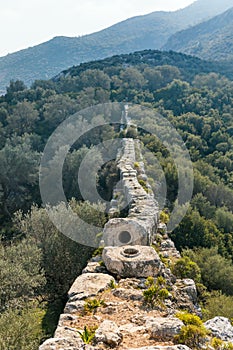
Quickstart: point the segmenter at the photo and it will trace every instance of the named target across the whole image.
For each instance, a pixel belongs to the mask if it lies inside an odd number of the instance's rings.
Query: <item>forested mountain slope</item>
[[[30,84],[36,79],[47,79],[57,74],[62,70],[77,64],[118,54],[133,52],[137,50],[152,49],[160,49],[166,42],[170,36],[178,31],[200,22],[222,12],[231,6],[231,0],[215,0],[210,5],[208,0],[198,0],[189,6],[183,9],[173,12],[154,12],[147,15],[135,17],[116,24],[108,28],[93,34],[73,38],[65,37],[56,37],[49,41],[41,44],[0,58],[0,91],[4,91],[10,80],[15,79],[23,80],[26,84]]]
[[[177,33],[170,37],[167,43],[164,47],[164,49],[170,49],[176,51],[194,55],[204,59],[215,60],[233,60],[233,7],[222,14],[215,17],[207,21]]]

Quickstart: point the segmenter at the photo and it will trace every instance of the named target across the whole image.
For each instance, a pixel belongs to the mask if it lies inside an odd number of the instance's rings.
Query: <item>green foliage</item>
[[[99,247],[92,253],[92,257],[102,256],[103,251],[104,247]]]
[[[206,320],[211,319],[217,316],[221,316],[233,320],[233,297],[223,294],[219,291],[215,291],[215,292],[210,293],[205,297],[203,302],[201,304],[202,309],[203,317]]]
[[[78,332],[81,338],[85,344],[91,344],[91,343],[93,340],[95,336],[95,332],[97,328],[98,327],[94,327],[88,328],[86,325],[83,332]]]
[[[148,277],[146,283],[148,287],[143,293],[145,303],[152,307],[152,308],[158,305],[163,307],[164,306],[164,302],[169,296],[169,292],[166,288],[166,282],[164,278],[160,276],[155,280],[153,277]]]
[[[216,350],[232,350],[233,348],[233,344],[229,342],[225,342],[218,338],[215,338],[215,337],[211,339],[210,346],[214,348]]]
[[[85,313],[95,312],[93,313],[95,313],[98,308],[102,306],[105,306],[105,301],[100,299],[87,299],[85,302],[84,309]]]
[[[229,294],[227,295],[232,295],[233,275],[233,268],[231,260],[225,258],[218,254],[217,248],[210,248],[212,249],[204,248],[200,248],[193,250],[184,250],[183,253],[184,256],[188,256],[191,260],[197,263],[201,271],[201,279],[204,285],[210,290],[220,290],[224,293]]]
[[[149,128],[154,126],[154,110],[170,121],[179,132],[190,152],[194,168],[194,194],[189,210],[181,223],[171,235],[178,249],[201,247],[206,249],[184,252],[184,258],[176,267],[178,276],[188,276],[199,280],[197,267],[185,258],[186,255],[200,267],[202,285],[198,285],[199,298],[203,304],[204,312],[213,315],[222,308],[211,292],[211,298],[207,291],[220,290],[231,295],[233,282],[232,262],[233,252],[232,214],[233,192],[233,145],[232,100],[233,96],[231,71],[224,77],[218,74],[226,68],[173,52],[165,53],[149,50],[129,55],[122,55],[80,65],[72,68],[52,81],[36,81],[29,90],[21,81],[11,82],[6,95],[0,97],[0,212],[1,238],[5,243],[1,246],[0,269],[2,291],[0,287],[1,310],[4,314],[16,306],[22,311],[26,301],[43,296],[49,304],[42,326],[51,334],[69,288],[92,254],[93,249],[78,244],[61,234],[51,223],[45,210],[40,208],[41,202],[38,183],[38,168],[41,155],[48,138],[60,122],[72,114],[88,106],[111,101],[125,101],[142,104],[151,108],[151,112],[138,113],[137,107],[132,108],[132,123],[138,119]],[[105,206],[101,204],[84,202],[79,187],[77,173],[84,158],[93,151],[95,145],[118,136],[117,125],[94,129],[73,145],[67,156],[63,169],[64,190],[69,202],[69,207],[85,221],[99,227],[99,233],[106,222]],[[177,196],[179,183],[177,169],[169,151],[159,140],[139,128],[138,133],[132,127],[127,136],[138,137],[152,153],[147,157],[146,171],[149,177],[154,179],[153,188],[156,200],[160,195],[160,185],[165,174],[167,189],[167,208],[172,212]],[[120,179],[114,160],[104,164],[98,173],[97,190],[106,201],[111,200],[113,188]],[[166,284],[159,285],[153,278],[145,295],[149,303],[157,305],[167,296]],[[103,161],[101,151],[87,161],[86,170],[90,178],[91,185],[96,185],[95,163]],[[101,238],[93,230],[88,231],[83,227],[77,227],[85,243],[91,238],[97,247]],[[227,305],[221,312],[231,317],[231,297],[221,294],[218,299]],[[65,218],[65,203],[60,203],[53,213],[64,223]],[[154,156],[159,160],[162,169],[159,173],[154,165]],[[107,121],[100,115],[96,115],[92,122]],[[166,134],[166,128],[157,126],[161,135]],[[77,126],[81,128],[85,120],[80,120]],[[114,121],[119,122],[119,116],[116,112]],[[121,216],[129,214],[126,207]],[[173,140],[172,133],[166,136]],[[188,206],[183,202],[180,208]],[[168,221],[166,215],[161,220]],[[23,259],[21,251],[26,253]],[[13,219],[14,213],[19,210]]]
[[[199,316],[197,316],[197,315],[185,312],[180,312],[176,314],[176,317],[180,319],[184,324],[184,325],[188,325],[201,326],[203,323]]]
[[[167,224],[169,221],[169,215],[167,211],[164,210],[160,212],[160,221],[165,224]]]
[[[175,336],[175,339],[174,339],[177,344],[183,344],[193,349],[200,349],[201,344],[205,342],[208,332],[202,324],[202,326],[198,326],[190,324],[186,326],[183,326],[181,330],[179,335]]]
[[[10,309],[0,314],[0,348],[3,350],[13,350],[18,349],[33,350],[37,350],[40,344],[40,340],[43,336],[41,324],[44,312],[38,309],[33,306],[30,307],[25,305],[23,312],[16,309]]]
[[[144,191],[148,193],[149,191],[148,186],[147,188],[147,184],[144,180],[140,179],[138,181],[140,185],[141,185],[144,190]]]
[[[112,290],[113,289],[117,288],[117,286],[115,282],[113,281],[115,280],[111,280],[109,284],[109,286]]]
[[[33,206],[29,214],[24,215],[20,212],[16,214],[15,220],[15,224],[20,231],[25,235],[32,237],[41,248],[43,257],[42,261],[42,265],[44,269],[47,282],[47,291],[50,295],[52,299],[63,296],[68,290],[76,277],[82,270],[94,249],[77,243],[68,238],[57,230],[50,220],[45,209]],[[73,210],[80,215],[81,218],[88,220],[88,224],[92,222],[96,225],[102,225],[105,221],[104,208],[98,205],[91,206],[88,202],[82,203],[77,203],[74,199],[70,203]],[[67,220],[65,208],[66,208],[65,204],[60,204],[58,207],[54,208],[54,215],[58,215],[60,220]],[[80,237],[86,237],[86,231],[83,227],[79,227],[79,231]],[[86,238],[91,239],[92,234],[95,240],[95,232],[89,231],[90,236]]]
[[[9,308],[18,307],[18,308],[22,307],[33,298],[40,296],[46,283],[42,266],[42,252],[31,239],[25,239],[8,247],[4,247],[1,243],[0,248],[0,312],[7,310]]]
[[[204,327],[203,323],[200,318],[196,315],[187,313],[179,313],[175,316],[178,317],[184,324],[184,325],[181,329],[180,334],[176,336],[175,337],[174,339],[177,344],[183,344],[188,346],[192,348],[193,349],[200,349],[201,345],[206,342],[206,338],[209,333],[205,327]]]
[[[197,264],[190,259],[189,257],[185,256],[184,257],[177,260],[172,267],[172,273],[178,278],[184,279],[182,278],[188,278],[192,279],[196,282],[200,281],[201,277],[201,271]]]

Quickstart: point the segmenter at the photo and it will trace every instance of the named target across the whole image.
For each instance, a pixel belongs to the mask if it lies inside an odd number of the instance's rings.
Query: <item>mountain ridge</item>
[[[203,59],[220,60],[232,60],[233,58],[233,7],[232,7],[223,13],[197,25],[182,31],[178,32],[170,37],[167,42],[163,47],[164,50],[173,50],[187,54],[198,56]]]
[[[92,60],[96,60],[115,55],[148,49],[160,49],[167,41],[170,36],[175,33],[207,18],[212,17],[217,13],[222,12],[230,6],[230,1],[226,0],[222,1],[218,0],[213,1],[215,5],[210,7],[207,0],[198,0],[183,9],[172,12],[158,11],[145,15],[133,17],[118,23],[110,27],[94,33],[79,37],[75,37],[71,38],[62,36],[56,37],[44,43],[10,54],[6,56],[0,57],[0,91],[4,91],[10,80],[22,80],[29,86],[34,80],[41,79],[48,79],[57,74],[68,67]]]

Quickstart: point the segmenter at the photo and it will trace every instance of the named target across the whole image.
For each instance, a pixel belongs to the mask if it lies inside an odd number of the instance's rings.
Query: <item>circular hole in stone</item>
[[[123,244],[128,244],[131,240],[131,234],[127,231],[123,231],[119,234],[119,238],[118,236],[120,242]]]
[[[126,256],[131,257],[135,256],[139,254],[139,250],[138,250],[134,248],[126,248],[125,250],[124,248],[123,254]]]

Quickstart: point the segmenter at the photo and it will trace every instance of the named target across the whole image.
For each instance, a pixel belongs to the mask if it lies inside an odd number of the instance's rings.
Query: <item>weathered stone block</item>
[[[221,339],[221,340],[231,342],[233,343],[233,327],[229,319],[224,317],[216,317],[212,319],[205,322],[205,327],[212,332],[213,336],[214,336]]]
[[[87,273],[80,276],[76,279],[69,292],[68,291],[69,302],[74,302],[72,301],[80,300],[91,297],[91,296],[95,296],[100,292],[108,288],[112,280],[114,283],[114,278],[111,276],[107,274],[97,273]]]
[[[140,223],[137,219],[121,218],[116,218],[109,220],[105,226],[104,231],[103,238],[105,246],[113,246],[138,245],[145,245],[145,246],[149,245],[149,241],[148,232],[144,226],[144,222]]]
[[[121,276],[122,277],[146,277],[153,276],[155,277],[161,274],[164,269],[164,266],[161,261],[158,255],[152,247],[142,246],[126,246],[122,247],[106,247],[103,251],[103,259],[107,269],[110,272]]]
[[[150,333],[151,338],[158,339],[169,340],[173,340],[175,335],[179,334],[181,329],[184,325],[182,321],[175,317],[160,317],[152,318],[154,317],[149,317],[146,322],[146,328]]]

